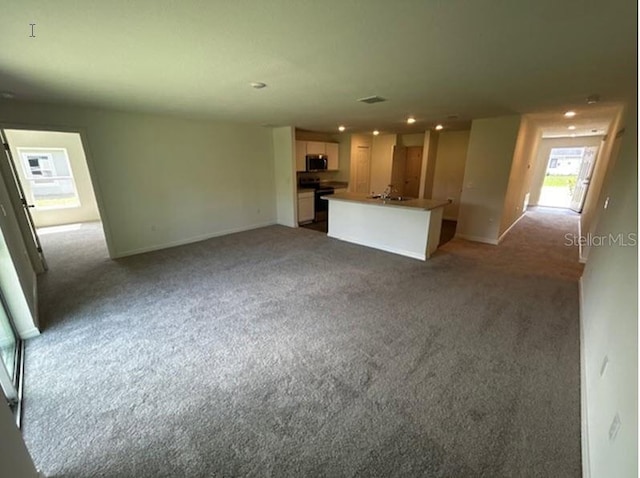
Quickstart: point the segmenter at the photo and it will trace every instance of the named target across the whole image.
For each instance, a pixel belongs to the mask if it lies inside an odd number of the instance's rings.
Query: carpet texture
[[[109,261],[98,224],[84,225],[78,230],[41,236],[51,270],[40,278],[40,310],[45,332],[27,343],[23,432],[36,465],[50,477],[216,477],[221,476],[326,477],[416,476],[439,477],[580,477],[580,448],[578,279],[581,273],[576,249],[565,246],[565,233],[576,233],[577,217],[530,211],[499,247],[452,239],[426,263],[334,240],[312,231],[274,226],[113,261]]]

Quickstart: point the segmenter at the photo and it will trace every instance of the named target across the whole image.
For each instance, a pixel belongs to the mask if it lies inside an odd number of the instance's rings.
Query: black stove
[[[315,189],[314,201],[315,217],[314,222],[327,221],[328,211],[328,201],[320,198],[323,196],[334,194],[334,187],[332,186],[323,185],[319,178],[299,178],[299,187],[302,188]]]

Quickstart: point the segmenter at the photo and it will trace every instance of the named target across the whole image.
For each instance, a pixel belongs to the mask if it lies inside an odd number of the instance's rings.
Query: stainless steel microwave
[[[328,169],[328,160],[326,155],[319,154],[317,155],[306,155],[306,171],[322,171]]]

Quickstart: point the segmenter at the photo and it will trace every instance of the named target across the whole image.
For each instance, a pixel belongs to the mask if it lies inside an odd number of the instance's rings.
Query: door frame
[[[17,130],[47,132],[72,133],[78,134],[83,148],[90,179],[99,213],[108,253],[110,258],[114,258],[113,251],[113,243],[110,224],[107,216],[102,197],[102,193],[98,182],[92,153],[89,144],[88,135],[85,128],[79,127],[65,127],[41,125],[34,125],[10,123],[0,122],[0,130]]]

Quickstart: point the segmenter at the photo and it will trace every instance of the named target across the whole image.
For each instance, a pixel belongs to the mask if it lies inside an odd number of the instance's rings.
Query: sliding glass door
[[[21,345],[14,330],[9,317],[4,299],[0,293],[0,386],[6,398],[12,407],[17,406],[19,397],[19,382]]]

